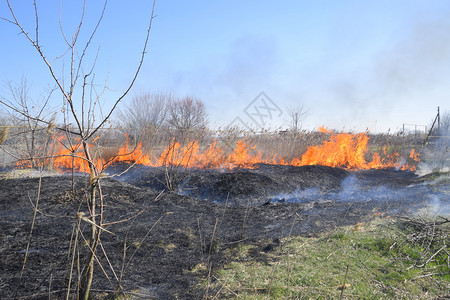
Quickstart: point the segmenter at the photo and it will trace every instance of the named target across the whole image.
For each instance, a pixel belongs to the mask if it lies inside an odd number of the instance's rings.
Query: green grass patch
[[[450,287],[448,250],[445,245],[449,244],[448,229],[447,223],[439,228],[434,226],[434,235],[430,239],[424,238],[428,230],[419,226],[405,225],[405,221],[379,220],[368,224],[359,224],[354,227],[342,228],[318,238],[293,237],[284,239],[281,244],[271,252],[265,253],[267,260],[237,259],[214,273],[209,288],[209,294],[218,298],[245,299],[277,299],[281,298],[292,299],[339,299],[342,293],[344,299],[430,299],[447,296]],[[348,270],[345,288],[342,292],[347,266]],[[247,253],[248,248],[242,247],[241,255]]]

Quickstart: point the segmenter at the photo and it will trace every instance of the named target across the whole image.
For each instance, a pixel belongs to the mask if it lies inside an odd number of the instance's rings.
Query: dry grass
[[[8,127],[4,127],[0,132],[0,144],[2,144],[7,140],[8,134],[8,129],[9,129]]]
[[[215,139],[226,155],[232,153],[236,147],[236,143],[241,140],[251,147],[250,154],[261,152],[262,158],[271,161],[274,157],[278,160],[291,161],[295,158],[301,158],[308,148],[315,145],[319,145],[330,138],[330,134],[312,131],[304,131],[295,133],[289,132],[252,132],[236,130],[219,130],[215,131],[203,130],[188,132],[162,130],[155,132],[151,132],[146,135],[128,135],[128,142],[130,151],[141,143],[143,152],[151,158],[157,160],[165,149],[174,141],[178,142],[184,147],[194,140],[199,142],[199,151],[206,150]],[[377,134],[369,136],[367,160],[371,160],[372,152],[385,153],[389,155],[396,153],[408,160],[409,152],[413,148],[420,152],[422,148],[423,138],[412,135]],[[111,160],[126,143],[127,139],[123,131],[114,129],[105,130],[99,133],[93,145],[93,153],[107,161]],[[0,142],[8,143],[9,152],[23,158],[27,158],[25,141],[27,136],[21,134],[19,129],[14,128],[13,132],[8,133],[6,128],[0,132]],[[55,139],[49,146],[37,145],[35,157],[51,157],[62,147]],[[47,168],[51,168],[51,160],[47,159]],[[49,138],[44,136],[39,139],[45,141]],[[48,132],[44,130],[43,134]]]

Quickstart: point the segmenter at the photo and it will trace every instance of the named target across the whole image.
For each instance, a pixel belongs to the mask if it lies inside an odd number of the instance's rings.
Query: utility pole
[[[437,126],[438,136],[440,133],[440,108],[438,105],[437,112]]]
[[[439,128],[441,124],[441,118],[439,110],[439,105],[438,108],[438,112],[435,118],[434,119],[433,124],[431,126],[430,131],[429,131],[427,136],[425,140],[425,146],[428,142],[428,139],[433,131],[433,130],[435,123],[437,128],[437,132],[436,136],[439,136]],[[437,121],[437,125],[436,123]]]
[[[425,140],[425,146],[428,142],[428,140],[432,133],[433,129],[436,123],[437,127],[437,132],[436,136],[439,136],[440,134],[440,107],[438,106],[437,110],[437,114],[434,120],[427,136]]]

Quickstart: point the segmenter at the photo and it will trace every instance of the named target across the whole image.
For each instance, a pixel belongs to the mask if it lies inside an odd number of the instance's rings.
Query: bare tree
[[[450,111],[444,111],[444,112],[440,114],[440,123],[439,127],[440,131],[440,134],[446,136],[450,136]]]
[[[151,140],[151,137],[159,131],[164,126],[167,119],[169,105],[172,100],[172,94],[156,93],[149,93],[147,92],[133,98],[130,104],[126,107],[120,110],[118,114],[118,123],[121,128],[131,136],[134,136],[141,140]]]
[[[10,123],[8,118],[6,114],[3,110],[0,110],[0,145],[4,143],[6,140],[8,135],[8,131]]]
[[[8,136],[9,124],[9,122],[7,118],[2,110],[0,110],[0,145],[2,145],[6,140]],[[1,169],[1,164],[0,167]],[[3,160],[4,162],[4,159]]]
[[[187,132],[194,130],[202,129],[206,128],[207,123],[207,119],[206,108],[204,104],[201,100],[190,97],[184,97],[184,98],[171,102],[168,113],[168,125],[172,128],[180,131]]]
[[[289,121],[289,128],[292,132],[297,133],[302,129],[302,126],[309,112],[308,111],[303,105],[297,105],[295,106],[291,106],[287,107],[287,111],[289,118],[288,123]]]
[[[63,26],[61,8],[59,13],[60,19],[60,32],[65,43],[63,52],[53,59],[49,58],[50,54],[45,51],[40,36],[39,17],[37,1],[33,0],[34,18],[34,29],[30,30],[22,25],[30,23],[18,19],[17,13],[10,0],[5,0],[9,10],[9,18],[0,18],[13,25],[28,41],[38,54],[53,80],[63,100],[60,107],[64,115],[64,126],[56,128],[66,133],[67,139],[64,146],[68,149],[82,149],[84,155],[76,155],[80,159],[85,160],[90,169],[89,191],[88,218],[80,214],[76,215],[77,222],[86,221],[90,227],[90,233],[88,245],[89,253],[81,271],[80,290],[81,298],[85,300],[89,298],[93,279],[95,254],[100,241],[101,234],[104,229],[103,223],[104,196],[102,192],[101,179],[104,175],[96,164],[95,155],[91,150],[89,144],[99,130],[106,124],[117,107],[133,86],[143,64],[154,14],[155,1],[152,3],[148,26],[146,32],[143,36],[144,41],[140,57],[136,63],[136,68],[130,79],[129,85],[113,100],[111,108],[103,114],[99,108],[105,97],[105,92],[109,90],[103,78],[99,83],[95,75],[96,62],[98,58],[98,51],[94,50],[92,55],[89,55],[92,43],[105,14],[107,4],[106,0],[93,26],[89,29],[84,30],[90,23],[85,20],[86,1],[80,3],[82,10],[77,24],[72,32],[67,32]],[[43,126],[50,126],[52,122],[39,117],[32,116],[26,110],[12,106],[7,102],[0,100],[3,105],[28,119],[37,121]],[[73,144],[72,136],[77,137],[77,145]],[[71,289],[69,279],[68,298]],[[57,71],[57,66],[61,66],[61,71]],[[104,86],[99,91],[98,86]],[[54,62],[60,61],[59,65]]]
[[[30,166],[34,168],[45,165],[44,163],[50,155],[49,148],[51,140],[52,129],[54,125],[56,114],[48,106],[51,96],[55,89],[50,90],[45,98],[41,98],[36,101],[30,98],[29,93],[30,88],[27,79],[23,78],[17,85],[11,82],[6,83],[10,93],[8,97],[1,96],[1,100],[15,109],[10,110],[9,118],[10,122],[16,129],[12,136],[16,142],[12,144],[15,146],[14,153],[17,154],[16,158],[24,161],[28,161]],[[45,127],[41,126],[42,123],[38,120],[43,120],[49,124]],[[21,110],[25,115],[16,112]],[[31,118],[25,116],[31,116]]]
[[[8,115],[6,110],[4,110],[0,105],[0,126],[7,126],[9,124],[9,120]]]

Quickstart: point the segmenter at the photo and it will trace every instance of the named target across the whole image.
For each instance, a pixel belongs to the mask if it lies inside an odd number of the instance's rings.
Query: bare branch
[[[288,117],[289,115],[289,119],[288,121],[290,130],[291,130],[295,133],[300,131],[302,127],[304,121],[307,117],[309,113],[309,111],[302,105],[297,105],[295,106],[291,106],[287,107]]]
[[[123,93],[116,101],[113,106],[105,117],[101,122],[91,133],[87,138],[89,138],[93,136],[109,119],[119,104],[123,99],[129,92],[133,86],[135,82],[142,67],[146,53],[148,43],[151,29],[154,16],[156,0],[153,0],[151,15],[144,44],[141,56],[141,58],[136,71],[131,82],[128,87]]]
[[[10,23],[14,25],[17,25],[16,22],[13,21],[9,19],[3,18],[5,17],[0,17],[0,20],[2,20]]]
[[[52,122],[50,121],[45,120],[38,117],[35,117],[29,114],[28,114],[22,110],[15,107],[2,100],[0,100],[0,104],[4,105],[5,106],[15,112],[19,114],[28,119],[36,121],[47,125],[48,126],[52,124]],[[68,127],[61,127],[57,126],[56,129],[63,131],[67,131],[71,134],[78,135],[80,135],[80,133],[76,131],[71,131],[73,130],[68,129]]]
[[[169,114],[167,122],[173,128],[180,131],[189,131],[199,129],[203,129],[206,125],[206,109],[205,105],[201,100],[190,97],[184,97],[184,98],[171,102],[169,108],[168,114]]]
[[[38,13],[36,1],[34,0],[33,3],[35,11],[35,23],[36,21],[35,30],[35,36],[36,44],[39,44],[39,24]]]
[[[96,77],[94,71],[98,57],[98,50],[91,68],[84,63],[88,56],[88,52],[104,16],[108,1],[104,0],[104,5],[100,15],[93,29],[86,36],[88,40],[84,40],[84,30],[86,7],[86,1],[84,0],[81,14],[75,30],[70,39],[64,29],[62,15],[62,0],[60,1],[59,18],[60,30],[67,48],[62,55],[55,58],[57,60],[65,56],[71,61],[66,65],[66,60],[62,60],[62,75],[58,78],[56,68],[46,57],[47,52],[41,49],[39,37],[39,19],[37,1],[33,0],[35,25],[35,37],[29,34],[18,19],[11,5],[10,0],[6,0],[11,16],[11,20],[5,20],[16,26],[36,50],[46,66],[52,78],[63,97],[61,109],[64,117],[64,127],[57,128],[65,133],[65,137],[53,135],[47,138],[48,143],[53,138],[67,150],[66,154],[49,156],[43,155],[37,157],[30,155],[30,159],[37,158],[44,159],[64,156],[87,162],[90,174],[89,183],[88,207],[89,217],[82,217],[90,226],[90,233],[89,240],[85,239],[89,250],[88,256],[79,275],[81,279],[78,286],[79,294],[82,299],[88,299],[93,281],[95,261],[104,270],[95,253],[100,244],[101,248],[100,236],[104,230],[103,223],[104,196],[102,191],[100,178],[106,175],[101,173],[102,166],[98,164],[95,153],[90,149],[91,145],[88,142],[107,122],[118,105],[133,87],[142,68],[148,45],[150,33],[154,16],[156,0],[154,0],[141,54],[136,69],[132,75],[129,83],[116,99],[108,113],[104,117],[101,106],[101,99],[108,87],[106,77],[103,89],[97,88],[95,84]],[[55,121],[53,117],[49,122],[43,109],[39,109],[36,116],[35,109],[29,108],[23,95],[18,95],[18,99],[0,99],[0,103],[19,116],[21,121],[28,121],[29,128],[32,133],[44,131],[49,132]],[[161,216],[144,238],[144,240],[163,217]],[[100,123],[96,124],[97,111],[100,111]],[[38,127],[38,123],[48,125],[47,129]],[[45,105],[49,104],[50,95],[45,101]],[[84,240],[83,231],[77,231]],[[74,139],[73,135],[77,135],[79,138]],[[81,115],[79,110],[81,104]],[[66,54],[70,51],[70,55]]]
[[[127,133],[142,132],[146,135],[159,130],[162,126],[163,127],[166,121],[170,104],[173,100],[173,96],[171,94],[159,93],[144,93],[132,98],[131,102],[123,109],[119,110],[119,126],[123,128]]]
[[[59,11],[59,27],[64,40],[70,49],[71,48],[71,44],[69,42],[66,37],[62,23],[62,18],[61,14],[62,10],[62,0],[60,0]]]
[[[77,79],[79,76],[80,70],[82,66],[83,60],[87,52],[87,50],[92,41],[92,40],[100,25],[103,19],[104,15],[107,5],[107,0],[106,0],[103,7],[101,14],[97,23],[88,40],[85,46],[79,59],[79,61],[76,74],[75,79],[72,83],[71,91],[72,90],[73,92],[73,89],[76,84]],[[96,59],[97,61],[97,57],[94,61],[94,66],[95,64]],[[84,12],[84,7],[83,10]],[[81,27],[81,22],[80,25]]]
[[[71,99],[72,94],[66,92],[61,82],[57,77],[51,65],[48,61],[42,50],[39,45],[31,37],[25,30],[18,20],[10,4],[10,0],[6,0],[8,7],[13,18],[14,19],[14,23],[21,31],[33,46],[38,52],[41,57],[49,70],[50,74],[54,80],[64,97],[67,101],[73,113],[72,114],[77,124],[78,128],[81,128],[81,125],[75,112],[75,108],[73,104],[72,97]]]

